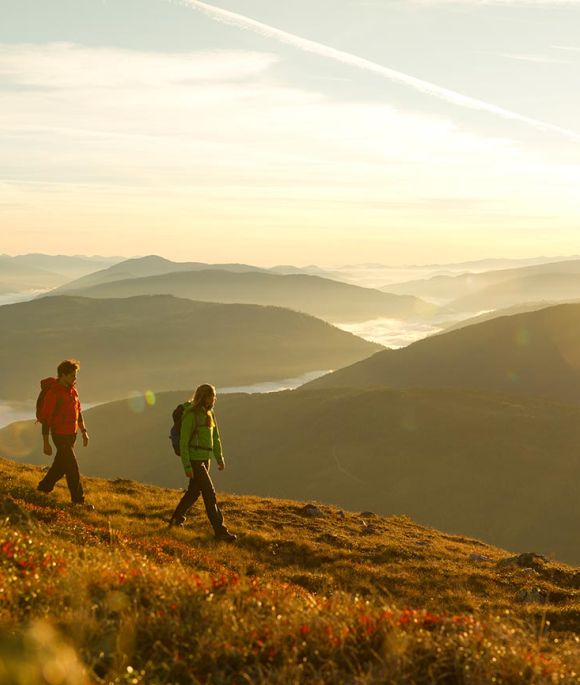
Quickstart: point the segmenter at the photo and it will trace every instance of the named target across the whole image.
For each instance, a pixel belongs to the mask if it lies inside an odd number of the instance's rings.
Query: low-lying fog
[[[379,318],[363,322],[343,324],[334,324],[339,328],[372,342],[378,343],[390,348],[399,348],[404,347],[418,340],[441,331],[443,327],[443,322],[410,322],[393,319]]]

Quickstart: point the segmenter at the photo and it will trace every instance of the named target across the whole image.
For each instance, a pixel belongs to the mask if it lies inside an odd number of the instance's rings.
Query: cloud
[[[159,87],[175,84],[183,84],[208,81],[233,82],[246,80],[267,71],[277,60],[276,56],[266,53],[250,52],[204,51],[173,53],[152,53],[115,48],[91,48],[68,43],[26,45],[0,45],[0,84],[56,89],[61,88],[124,88],[140,86]]]
[[[149,73],[139,75],[136,66],[130,85],[119,86],[117,49],[100,49],[99,87],[87,86],[69,63],[85,64],[96,56],[93,47],[11,46],[11,64],[19,64],[18,83],[36,83],[38,88],[4,90],[0,119],[2,224],[36,228],[51,225],[72,235],[82,227],[94,235],[94,251],[101,236],[119,244],[117,252],[135,253],[134,241],[154,252],[153,237],[163,231],[177,245],[193,226],[211,227],[206,250],[229,248],[228,258],[252,260],[249,245],[271,244],[271,231],[290,262],[302,260],[304,240],[323,251],[342,245],[344,254],[326,258],[341,261],[363,245],[370,255],[384,247],[385,234],[409,231],[409,259],[414,246],[432,244],[431,232],[486,230],[491,244],[495,231],[517,226],[538,227],[551,237],[555,223],[577,222],[580,212],[577,189],[580,178],[580,165],[542,164],[510,140],[468,133],[446,118],[417,114],[372,101],[344,101],[293,87],[274,77],[272,56],[228,51],[214,54],[221,77],[196,79],[147,76],[167,73],[166,53],[135,53],[129,61]],[[171,54],[171,63],[204,63],[207,52]],[[554,223],[553,208],[557,206],[560,216]],[[177,71],[191,74],[186,64]]]
[[[439,5],[474,5],[478,6],[497,5],[501,5],[527,8],[532,7],[570,6],[574,7],[580,5],[580,0],[410,0],[418,4],[438,6]]]
[[[301,50],[343,63],[381,76],[387,79],[410,87],[422,93],[461,107],[487,112],[499,117],[520,122],[538,129],[552,132],[580,142],[580,133],[529,117],[478,99],[467,96],[360,57],[290,33],[236,13],[196,0],[180,0],[186,5],[205,14],[218,21],[273,39]]]
[[[544,64],[565,64],[566,60],[561,59],[545,55],[514,53],[500,53],[500,56],[509,59],[526,62]]]

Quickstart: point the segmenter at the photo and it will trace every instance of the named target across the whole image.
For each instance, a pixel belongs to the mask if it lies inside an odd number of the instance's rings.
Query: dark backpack
[[[177,456],[181,456],[180,451],[180,438],[181,428],[184,411],[191,406],[192,402],[185,402],[176,406],[172,413],[173,424],[170,430],[169,437],[173,450]],[[196,428],[197,430],[197,423]]]

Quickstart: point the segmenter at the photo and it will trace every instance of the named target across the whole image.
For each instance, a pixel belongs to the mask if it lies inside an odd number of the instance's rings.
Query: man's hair
[[[59,364],[57,368],[57,374],[59,378],[63,376],[68,375],[74,371],[77,371],[80,367],[80,361],[73,359],[66,359]]]
[[[205,403],[206,399],[210,396],[215,396],[216,392],[215,387],[209,384],[203,384],[198,386],[195,392],[193,400],[193,406],[196,411],[205,407]]]

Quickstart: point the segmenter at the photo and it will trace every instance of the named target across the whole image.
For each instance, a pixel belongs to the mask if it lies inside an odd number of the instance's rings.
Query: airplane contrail
[[[284,31],[242,15],[196,0],[180,0],[183,4],[221,22],[254,32],[264,37],[268,37],[301,50],[327,58],[380,75],[392,81],[409,86],[420,92],[459,106],[491,113],[506,119],[517,121],[539,129],[563,135],[576,141],[580,141],[580,133],[529,117],[495,105],[457,92],[384,66],[350,53],[335,49],[331,47]]]

